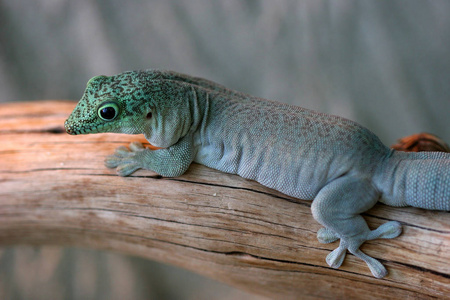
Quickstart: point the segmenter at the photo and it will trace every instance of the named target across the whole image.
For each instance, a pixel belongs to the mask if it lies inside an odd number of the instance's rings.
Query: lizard
[[[395,207],[410,206],[432,210],[450,211],[450,153],[438,152],[422,152],[416,153],[396,151],[385,146],[374,133],[355,122],[344,118],[256,97],[229,89],[212,81],[171,71],[157,70],[127,71],[113,76],[100,75],[89,80],[82,98],[64,124],[67,133],[72,135],[110,132],[130,134],[142,134],[154,148],[150,150],[137,142],[130,143],[129,148],[121,146],[104,160],[107,168],[115,168],[119,176],[127,176],[139,169],[149,169],[165,177],[177,177],[186,172],[192,162],[249,179],[293,197],[312,201],[311,208],[313,218],[323,226],[317,233],[318,242],[329,243],[340,240],[340,245],[325,258],[330,267],[340,268],[348,251],[364,261],[377,279],[387,275],[387,270],[380,261],[362,252],[359,248],[366,241],[380,238],[391,239],[401,234],[401,224],[397,221],[389,221],[371,231],[361,214],[380,202]]]

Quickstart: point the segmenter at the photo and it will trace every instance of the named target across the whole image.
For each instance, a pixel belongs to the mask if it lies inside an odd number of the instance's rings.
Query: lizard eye
[[[114,103],[108,102],[109,103],[105,103],[99,107],[98,111],[98,115],[102,120],[107,121],[111,121],[115,119],[118,115],[119,113],[119,109],[118,105]]]

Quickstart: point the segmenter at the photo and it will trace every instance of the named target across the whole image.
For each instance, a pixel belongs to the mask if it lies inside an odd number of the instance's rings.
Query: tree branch
[[[43,102],[4,104],[0,107],[0,245],[42,244],[70,245],[117,251],[179,266],[254,293],[278,298],[299,297],[365,298],[444,297],[450,293],[450,221],[448,212],[427,211],[413,208],[394,208],[379,204],[364,215],[372,228],[390,220],[403,222],[403,235],[393,240],[377,240],[365,243],[361,250],[381,260],[390,273],[382,280],[373,278],[365,263],[349,254],[342,267],[336,270],[326,266],[325,257],[337,244],[322,245],[317,241],[316,234],[320,226],[312,217],[310,210],[311,202],[292,198],[237,176],[221,173],[194,163],[185,175],[178,178],[163,178],[152,172],[141,170],[124,179],[103,166],[103,159],[117,147],[136,140],[145,141],[142,136],[107,134],[68,136],[63,129],[63,122],[76,104],[72,102],[47,101]]]

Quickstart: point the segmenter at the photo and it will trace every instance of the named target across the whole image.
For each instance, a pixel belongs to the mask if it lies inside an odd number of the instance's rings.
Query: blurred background
[[[79,100],[88,79],[98,74],[111,75],[128,70],[154,68],[173,70],[214,80],[229,87],[258,96],[342,116],[357,121],[372,130],[388,145],[393,144],[398,138],[418,132],[431,132],[450,142],[449,116],[450,104],[450,0],[393,0],[389,1],[363,0],[260,0],[188,0],[126,0],[0,0],[0,102],[58,99]],[[118,254],[76,249],[16,247],[0,250],[0,299],[260,299],[180,269]]]

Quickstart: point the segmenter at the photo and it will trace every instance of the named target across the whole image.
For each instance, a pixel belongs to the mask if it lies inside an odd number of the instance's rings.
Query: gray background
[[[163,0],[157,1],[121,0],[0,0],[0,102],[51,99],[79,99],[89,78],[101,74],[109,75],[135,69],[158,68],[174,70],[211,79],[232,88],[258,96],[343,116],[354,120],[371,129],[387,144],[393,144],[397,138],[424,131],[437,134],[449,143],[450,135],[448,116],[450,111],[450,1],[425,0],[382,1],[348,0],[325,1],[317,0],[300,1],[277,0],[253,1]],[[43,294],[43,287],[51,287],[53,299],[112,299],[117,296],[118,282],[128,285],[118,290],[130,292],[134,298],[185,299],[212,296],[216,299],[249,298],[215,283],[201,281],[184,271],[118,255],[70,249],[63,251],[46,247],[37,249],[24,248],[0,252],[0,295],[20,299]],[[45,281],[39,274],[50,265],[54,266]],[[20,275],[20,266],[28,266],[26,275]],[[118,264],[125,272],[111,271]],[[88,274],[92,280],[81,280]],[[117,279],[116,273],[127,274]]]

